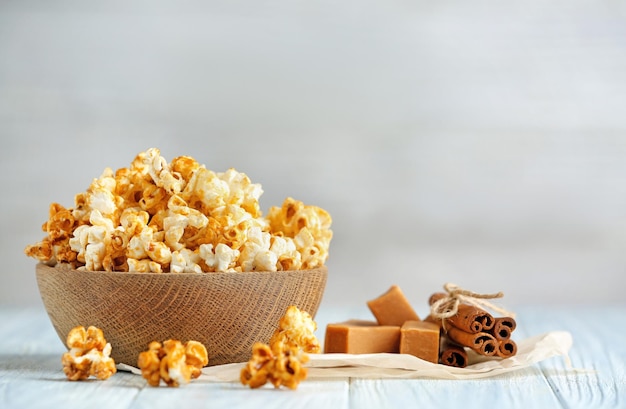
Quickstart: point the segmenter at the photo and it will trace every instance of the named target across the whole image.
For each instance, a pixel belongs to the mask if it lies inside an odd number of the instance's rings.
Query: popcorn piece
[[[252,346],[252,356],[240,373],[240,380],[242,384],[254,389],[262,386],[266,384],[270,376],[274,356],[269,345],[258,342]]]
[[[66,239],[72,236],[72,233],[76,225],[76,220],[73,215],[71,210],[65,208],[61,205],[57,203],[51,203],[49,211],[49,220],[42,226],[43,230],[49,234],[50,240],[55,241]]]
[[[105,255],[102,264],[105,271],[128,271],[128,265],[126,255],[126,250],[129,241],[128,234],[125,232],[123,227],[117,227],[110,235],[109,239],[105,246]]]
[[[270,241],[271,237],[270,233],[261,231],[259,227],[252,227],[248,233],[248,240],[244,243],[239,260],[243,271],[277,271],[278,256],[270,251]]]
[[[260,343],[255,343],[252,348],[252,357],[240,373],[240,380],[242,384],[254,389],[263,386],[269,381],[276,389],[281,386],[285,386],[291,389],[296,389],[299,383],[307,377],[308,371],[303,365],[309,360],[308,355],[298,348],[288,346],[280,341],[270,346]]]
[[[199,253],[200,257],[212,271],[221,272],[235,272],[235,264],[240,254],[239,250],[234,250],[222,243],[221,243],[216,246],[214,251],[212,244],[202,244],[199,249]]]
[[[218,178],[215,173],[201,166],[193,173],[181,195],[182,198],[188,203],[192,203],[197,208],[205,214],[210,214],[211,211],[226,204],[226,199],[230,193],[228,183]]]
[[[186,228],[179,242],[185,247],[192,250],[199,249],[200,246],[204,244],[213,244],[220,243],[221,228],[214,217],[208,217],[207,225],[201,228],[197,228],[189,226]]]
[[[256,227],[265,231],[265,225],[260,219],[255,219],[244,209],[238,205],[228,205],[216,209],[212,212],[218,231],[218,242],[226,244],[233,249],[240,250],[242,246],[248,238],[248,232],[251,228]]]
[[[232,168],[223,173],[218,173],[217,176],[222,180],[226,182],[229,188],[229,194],[226,200],[226,204],[235,204],[240,206],[248,212],[254,219],[261,215],[259,204],[259,199],[263,192],[261,185],[252,183],[246,174],[238,172]]]
[[[185,181],[189,180],[194,172],[202,166],[195,160],[191,157],[187,156],[181,156],[173,159],[170,163],[172,171],[177,173],[181,175]]]
[[[75,207],[72,214],[76,220],[82,223],[87,223],[93,211],[96,210],[106,217],[111,219],[117,224],[118,211],[123,199],[115,194],[116,182],[113,172],[110,168],[106,168],[100,177],[93,180],[86,192],[75,195]]]
[[[150,226],[145,226],[139,233],[130,238],[127,247],[126,254],[128,258],[128,264],[135,263],[139,261],[153,262],[159,264],[158,270],[162,271],[166,267],[170,264],[173,256],[171,250],[166,244],[162,242],[163,237],[161,232],[155,232]],[[130,271],[139,271],[139,266],[137,270],[130,269]],[[150,270],[155,270],[151,266]]]
[[[201,375],[201,371],[204,366],[208,365],[209,359],[207,351],[205,346],[201,343],[197,341],[189,340],[185,345],[185,353],[186,363],[190,369],[191,379],[196,379]]]
[[[30,245],[25,248],[25,254],[30,257],[34,257],[40,261],[47,263],[65,262],[69,263],[75,261],[77,253],[71,249],[69,242],[74,230],[78,224],[72,213],[71,209],[67,209],[57,203],[52,203],[49,208],[49,220],[42,225],[42,230],[48,234],[43,240],[33,245]]]
[[[33,257],[42,262],[56,262],[56,259],[54,257],[54,250],[52,241],[48,236],[41,241],[32,245],[28,245],[23,252],[29,257]]]
[[[279,270],[287,271],[290,270],[297,270],[301,268],[302,264],[301,255],[297,249],[294,241],[289,237],[272,236],[271,241],[270,251],[276,255],[278,260],[278,266]]]
[[[156,262],[149,259],[143,259],[139,260],[131,258],[127,258],[128,270],[129,272],[148,273],[162,273],[163,270],[160,264]]]
[[[298,232],[298,233],[294,238],[294,242],[298,251],[301,255],[302,265],[302,269],[310,269],[318,267],[323,264],[327,257],[326,247],[316,242],[312,233],[305,227]]]
[[[88,208],[91,210],[90,213],[94,210],[98,210],[102,214],[108,216],[115,214],[118,208],[119,202],[114,193],[116,183],[111,168],[106,168],[101,176],[93,181],[88,190],[87,203]]]
[[[302,228],[307,228],[320,238],[324,238],[331,234],[329,230],[332,222],[330,215],[324,210],[318,207],[307,205],[288,196],[284,201],[281,207],[271,207],[268,214],[268,218],[273,231],[280,232],[290,237],[294,237]]]
[[[257,343],[253,345],[251,358],[240,373],[240,380],[242,384],[254,388],[261,387],[269,381],[275,388],[285,386],[291,389],[296,389],[300,381],[305,380],[308,370],[303,366],[309,359],[307,352],[318,353],[320,349],[319,342],[313,334],[317,326],[308,313],[301,311],[296,306],[290,306],[279,322],[279,327],[275,332],[270,340],[270,344]]]
[[[66,344],[69,349],[62,357],[63,370],[67,378],[72,381],[81,380],[94,376],[98,379],[103,380],[107,379],[116,372],[115,361],[110,357],[111,349],[111,345],[105,341],[102,329],[92,326],[88,327],[86,331],[81,325],[72,329],[67,336]]]
[[[161,378],[160,368],[160,364],[163,352],[161,342],[154,341],[149,344],[147,351],[144,351],[139,354],[137,366],[141,371],[143,379],[146,379],[149,385],[154,387],[159,386]]]
[[[149,344],[148,350],[140,353],[138,357],[138,366],[141,371],[143,376],[151,386],[159,386],[162,379],[168,387],[175,387],[189,383],[191,379],[194,379],[200,376],[202,367],[206,366],[209,361],[207,350],[202,343],[191,340],[183,345],[180,341],[169,339],[162,343],[154,341]]]
[[[167,193],[164,189],[155,185],[147,184],[142,191],[142,195],[138,203],[141,208],[151,214],[154,214],[161,210],[165,208],[168,198]]]
[[[179,251],[174,251],[171,255],[170,272],[175,273],[202,273],[202,267],[198,264],[201,260],[200,255],[195,251],[184,248]]]
[[[332,235],[330,228],[332,220],[327,211],[315,206],[308,206],[291,198],[286,198],[281,207],[271,207],[268,213],[268,218],[271,230],[277,234],[293,238],[302,260],[301,269],[308,269],[316,268],[324,264],[328,257],[328,250]]]
[[[179,196],[174,195],[170,198],[167,205],[169,210],[173,214],[181,215],[185,217],[187,221],[187,225],[196,228],[202,228],[207,225],[209,219],[205,215],[198,210],[189,207],[185,201]]]
[[[304,365],[309,359],[308,355],[299,348],[288,346],[280,342],[278,342],[272,345],[272,352],[276,358],[274,362],[274,368],[270,382],[277,388],[282,385],[292,389],[296,389],[299,383],[307,377],[308,371]]]
[[[123,210],[120,216],[120,225],[113,230],[110,235],[109,240],[106,244],[105,255],[102,265],[106,271],[129,271],[129,269],[127,257],[138,259],[149,257],[146,248],[154,237],[154,232],[147,225],[150,215],[139,207],[130,207]],[[136,235],[138,237],[133,240]]]
[[[156,242],[152,241],[154,242],[149,242],[145,249],[147,254],[150,259],[162,265],[166,265],[170,263],[172,258],[172,253],[169,247],[165,243],[161,242]]]
[[[140,156],[144,166],[144,172],[147,172],[155,183],[157,187],[165,189],[165,191],[171,194],[177,194],[181,192],[184,186],[184,181],[179,173],[171,171],[167,161],[160,155],[160,151],[156,148],[152,148],[140,155]]]
[[[191,227],[195,229],[203,229],[208,223],[208,218],[198,210],[189,208],[180,196],[172,196],[168,203],[168,209],[167,216],[163,218],[163,228],[165,232],[165,241],[172,250],[181,250],[185,246],[179,243],[183,236],[187,227]]]
[[[127,248],[126,255],[130,258],[139,259],[143,259],[149,257],[146,250],[150,245],[150,243],[154,242],[154,230],[148,226],[144,226],[141,231],[130,238]]]
[[[150,215],[139,207],[128,207],[123,210],[120,217],[120,225],[127,234],[131,237],[141,232],[147,226],[150,219]]]
[[[278,327],[270,340],[271,346],[277,342],[282,342],[289,346],[298,347],[309,353],[320,353],[320,345],[318,340],[314,333],[317,328],[317,324],[307,312],[299,310],[296,306],[289,306],[284,316],[280,319]]]
[[[102,269],[105,252],[110,233],[113,229],[113,224],[110,219],[103,217],[99,210],[95,209],[91,213],[89,220],[91,225],[82,225],[76,228],[74,232],[74,236],[69,240],[69,244],[72,250],[77,252],[77,260],[84,263],[84,269],[96,271]]]

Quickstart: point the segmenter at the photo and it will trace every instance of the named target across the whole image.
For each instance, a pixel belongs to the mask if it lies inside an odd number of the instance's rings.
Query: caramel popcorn
[[[330,227],[332,220],[328,212],[318,207],[308,205],[289,197],[283,203],[282,207],[271,207],[267,216],[272,231],[279,235],[283,235],[294,239],[298,251],[302,256],[302,269],[316,268],[324,263],[328,256],[328,248],[333,235]]]
[[[254,343],[252,350],[252,356],[250,360],[242,370],[240,374],[240,380],[242,384],[254,389],[262,386],[269,382],[276,388],[283,386],[287,387],[291,389],[296,389],[299,383],[306,378],[308,371],[304,365],[309,359],[307,354],[297,347],[291,346],[279,341],[269,346],[262,343]]]
[[[270,340],[271,345],[277,342],[282,342],[289,346],[302,348],[305,352],[316,353],[320,353],[320,345],[318,340],[314,333],[317,328],[317,324],[307,312],[299,310],[296,306],[289,306],[284,316],[280,319],[278,327]]]
[[[49,235],[40,242],[26,247],[25,252],[27,256],[35,258],[40,261],[52,264],[58,262],[73,263],[76,259],[77,253],[70,248],[69,241],[78,224],[73,214],[71,209],[67,209],[57,203],[52,203],[49,208],[49,220],[42,225],[42,230]]]
[[[86,379],[93,375],[98,379],[103,380],[107,379],[116,372],[115,361],[110,357],[111,349],[111,345],[106,341],[102,330],[93,326],[89,326],[86,330],[83,326],[77,326],[70,331],[67,337],[66,343],[69,351],[62,355],[63,370],[69,380],[75,381]]]
[[[191,379],[194,379],[200,376],[202,367],[206,366],[209,361],[207,350],[202,343],[191,340],[182,345],[181,341],[169,339],[162,343],[155,341],[150,343],[147,351],[141,352],[138,357],[138,366],[141,371],[143,376],[151,386],[159,386],[162,379],[168,387],[177,387],[183,384],[189,383]]]
[[[301,270],[320,267],[325,263],[332,234],[330,215],[323,209],[305,204],[292,198],[286,198],[281,207],[271,207],[266,218],[261,214],[259,199],[263,192],[261,185],[252,183],[248,176],[233,169],[217,174],[188,156],[179,156],[168,163],[154,147],[138,154],[128,167],[115,170],[106,168],[100,176],[92,181],[87,190],[74,196],[74,208],[66,208],[54,202],[50,207],[49,219],[41,226],[46,235],[41,241],[25,248],[25,254],[47,264],[66,263],[79,270],[95,270],[155,273],[167,272],[182,273]]]
[[[274,364],[274,368],[270,382],[277,388],[281,386],[285,386],[291,389],[296,389],[299,383],[307,377],[309,371],[304,366],[309,360],[308,355],[299,348],[286,345],[281,342],[272,344],[272,351],[275,357]]]
[[[271,338],[269,345],[257,342],[253,345],[251,358],[239,375],[241,383],[252,388],[258,388],[269,382],[277,388],[281,386],[296,389],[300,381],[304,380],[307,375],[307,369],[303,366],[309,359],[307,352],[316,353],[320,351],[319,342],[313,333],[316,329],[317,325],[308,313],[300,310],[294,306],[290,306],[279,322],[279,326]]]

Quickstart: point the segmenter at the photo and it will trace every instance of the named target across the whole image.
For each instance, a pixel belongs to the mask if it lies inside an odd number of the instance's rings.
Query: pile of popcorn
[[[285,199],[281,207],[273,206],[264,217],[259,206],[259,199],[263,191],[259,184],[253,184],[245,174],[232,169],[217,174],[188,156],[180,156],[168,163],[155,147],[138,154],[129,167],[114,171],[107,167],[100,177],[94,180],[86,191],[76,195],[74,208],[66,208],[56,202],[50,205],[49,218],[41,228],[48,235],[40,242],[26,247],[25,254],[48,264],[66,263],[77,269],[90,271],[161,272],[186,273],[299,270],[318,268],[326,262],[332,233],[330,215],[323,209],[289,198]]]

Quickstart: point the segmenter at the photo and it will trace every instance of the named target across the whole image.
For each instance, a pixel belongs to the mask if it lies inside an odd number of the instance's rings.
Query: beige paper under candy
[[[306,366],[310,369],[307,380],[316,380],[344,378],[396,378],[400,379],[421,378],[444,379],[472,379],[485,378],[504,374],[525,368],[552,357],[563,356],[569,362],[567,355],[572,343],[572,338],[569,332],[554,331],[523,340],[518,343],[518,354],[505,360],[499,359],[490,359],[461,368],[431,363],[410,355],[385,353],[356,355],[344,354],[310,354],[310,361]],[[203,368],[203,374],[193,382],[230,382],[239,383],[240,371],[246,363],[236,363]],[[139,374],[138,369],[124,365],[118,365],[118,369],[130,371]]]

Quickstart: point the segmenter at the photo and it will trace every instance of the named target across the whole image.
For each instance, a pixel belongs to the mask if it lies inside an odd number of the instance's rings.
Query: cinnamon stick
[[[507,358],[511,357],[515,355],[517,351],[517,346],[514,341],[510,339],[499,341],[498,346],[496,353],[497,356],[503,358]]]
[[[497,340],[506,340],[510,338],[513,331],[516,327],[516,321],[511,317],[499,317],[495,319],[494,325],[491,332]]]
[[[446,294],[444,293],[434,293],[429,297],[428,304],[430,305],[434,304],[437,301],[444,297],[446,297]]]
[[[495,322],[493,316],[481,308],[465,304],[459,304],[457,313],[451,317],[445,319],[446,323],[454,326],[466,332],[472,333],[476,333],[488,331],[493,328]],[[434,293],[429,300],[429,304],[431,305],[442,298],[446,296],[444,293]]]
[[[447,330],[447,336],[454,342],[460,345],[469,347],[478,353],[485,356],[491,356],[495,355],[498,349],[498,342],[492,335],[486,332],[470,333],[462,330],[451,325]]]
[[[468,363],[468,356],[466,351],[464,347],[453,343],[445,336],[441,337],[440,350],[439,363],[445,365],[454,367],[465,368]]]

